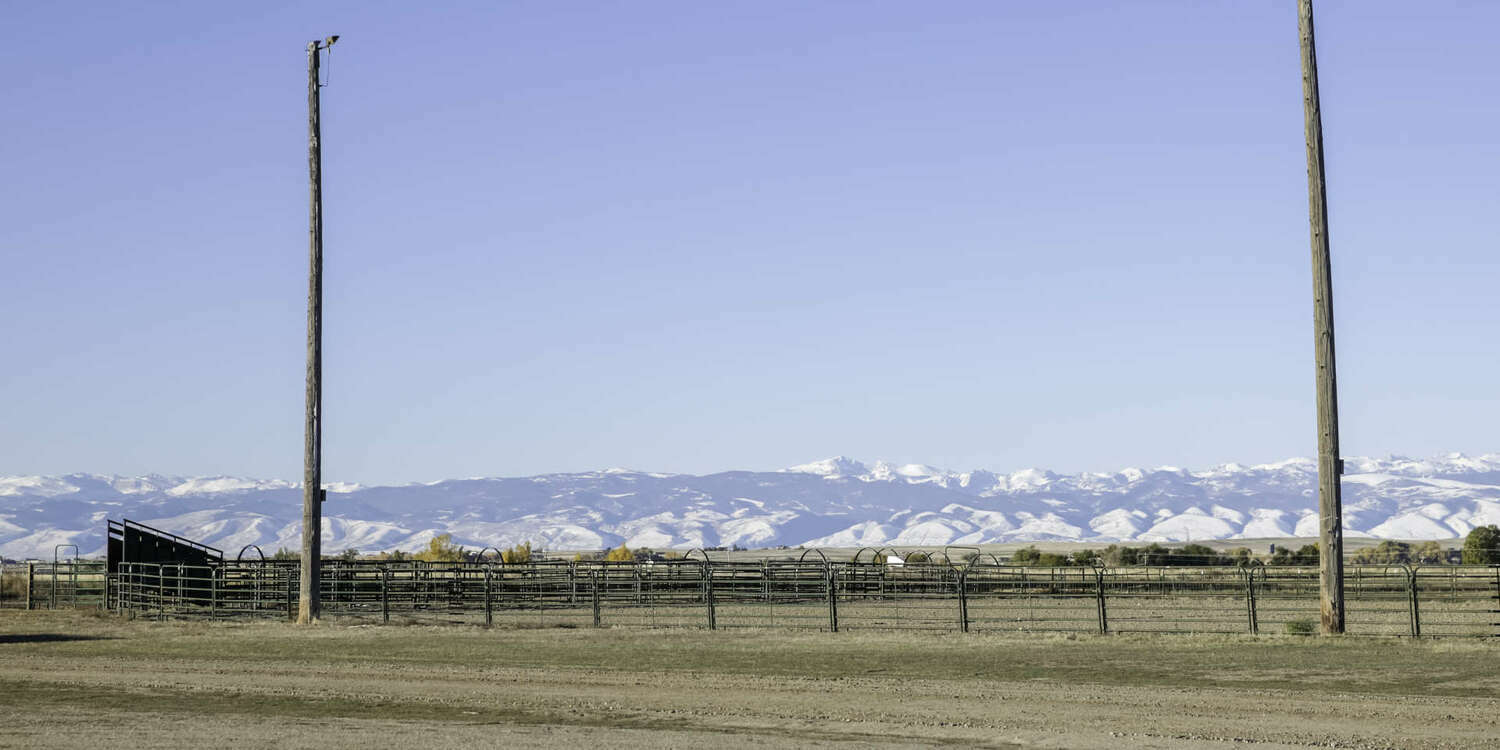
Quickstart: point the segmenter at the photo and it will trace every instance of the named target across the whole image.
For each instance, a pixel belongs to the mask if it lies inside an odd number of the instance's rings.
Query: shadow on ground
[[[33,634],[0,634],[0,645],[9,644],[42,643],[80,641],[114,640],[118,638],[110,636],[82,635],[54,633],[35,633]]]

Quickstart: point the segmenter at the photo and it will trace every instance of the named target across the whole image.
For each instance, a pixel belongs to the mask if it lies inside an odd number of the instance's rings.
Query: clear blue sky
[[[0,28],[0,276],[0,473],[118,472],[300,477],[306,257],[305,41],[340,33],[324,98],[326,249],[326,478],[393,482],[627,466],[655,470],[771,469],[839,453],[962,468],[1091,470],[1272,460],[1314,453],[1311,290],[1295,2],[1181,2],[181,3],[10,3]],[[1345,454],[1497,451],[1500,108],[1496,74],[1500,3],[1318,2]]]

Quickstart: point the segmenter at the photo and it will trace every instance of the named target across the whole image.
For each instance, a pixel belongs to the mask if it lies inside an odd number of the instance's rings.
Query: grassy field
[[[1500,733],[1500,644],[1487,640],[1399,641],[1270,636],[1149,636],[851,633],[554,628],[489,630],[454,626],[367,627],[127,621],[82,613],[0,612],[0,718],[0,747],[214,747],[245,743],[287,747],[494,746],[599,747],[920,746],[933,745],[1084,748],[1229,746],[1252,742],[1261,747],[1488,747]]]

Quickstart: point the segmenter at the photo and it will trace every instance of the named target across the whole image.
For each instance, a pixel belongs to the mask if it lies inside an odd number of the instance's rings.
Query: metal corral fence
[[[1317,569],[1301,567],[1203,567],[1037,568],[980,564],[969,565],[769,560],[749,562],[688,559],[650,562],[541,561],[522,564],[326,561],[321,586],[323,617],[334,620],[376,622],[443,622],[525,627],[659,627],[866,630],[1247,633],[1315,632],[1319,614]],[[106,577],[101,563],[32,564],[28,569],[27,603],[31,608],[93,606],[157,618],[294,618],[299,575],[296,561],[246,561],[209,565],[122,563],[116,575]],[[1346,570],[1346,615],[1349,634],[1391,636],[1500,636],[1500,567],[1349,566]]]
[[[30,609],[69,608],[95,608],[104,606],[107,586],[106,566],[104,562],[69,560],[58,562],[38,562],[6,563],[0,566],[0,607]]]

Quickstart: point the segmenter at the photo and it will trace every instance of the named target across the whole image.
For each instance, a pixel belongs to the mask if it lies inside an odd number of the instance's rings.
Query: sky
[[[1087,470],[1264,462],[1315,453],[1312,315],[1305,158],[1295,2],[757,2],[195,3],[9,3],[0,30],[0,348],[0,474],[148,473],[296,478],[301,475],[307,260],[306,41],[338,33],[323,94],[325,254],[325,479],[375,484],[627,467],[660,471],[770,470],[838,454],[952,468]],[[1496,97],[1498,3],[1321,0],[1317,15],[1333,261],[1343,453],[1373,456],[1495,452],[1497,444],[1500,98]]]

